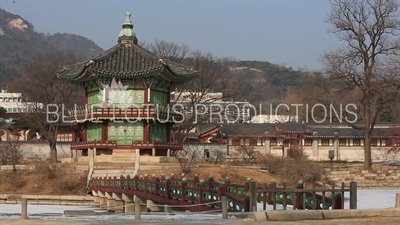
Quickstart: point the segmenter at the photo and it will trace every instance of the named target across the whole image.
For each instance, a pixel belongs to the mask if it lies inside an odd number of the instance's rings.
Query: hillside
[[[303,72],[298,71],[279,65],[273,64],[269,62],[253,61],[233,61],[229,63],[232,79],[236,79],[245,86],[251,87],[252,91],[248,95],[246,100],[255,104],[264,103],[262,102],[275,100],[284,101],[288,96],[288,91],[292,89],[300,89],[303,83],[302,81],[305,75]]]
[[[21,72],[27,60],[32,56],[40,52],[57,50],[65,52],[73,52],[83,59],[87,59],[96,55],[103,51],[103,50],[92,41],[84,37],[78,35],[57,33],[53,35],[47,35],[39,33],[35,30],[33,25],[18,15],[11,14],[0,8],[0,88],[4,86],[11,78]]]
[[[23,69],[24,65],[31,56],[43,51],[53,51],[58,50],[66,52],[73,52],[83,60],[90,58],[104,51],[92,41],[84,37],[74,34],[58,33],[52,34],[45,34],[35,31],[34,26],[20,16],[9,13],[0,8],[0,88],[4,88],[6,84],[13,76],[17,76]],[[245,92],[239,100],[246,100],[255,104],[262,103],[276,99],[281,100],[285,100],[288,89],[294,89],[301,87],[302,73],[283,66],[278,65],[267,62],[253,61],[231,61],[227,64],[230,68],[229,78],[236,83],[239,82],[242,87],[246,87]],[[213,90],[217,92],[222,90]]]

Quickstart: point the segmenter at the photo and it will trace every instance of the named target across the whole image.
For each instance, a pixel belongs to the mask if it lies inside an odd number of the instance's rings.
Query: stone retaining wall
[[[336,185],[341,185],[342,182],[349,183],[349,181],[356,181],[359,188],[400,188],[400,165],[373,164],[372,171],[364,170],[362,163],[334,163],[330,164],[325,164],[325,169],[328,173],[331,180],[335,182]]]
[[[244,213],[235,214],[236,217],[241,218],[246,218],[250,219],[254,221],[292,221],[315,220],[321,220],[344,219],[366,218],[377,217],[400,217],[400,208],[391,208],[387,209],[354,209],[332,210],[305,210],[307,211],[299,210],[273,210]]]
[[[91,196],[79,196],[57,195],[31,195],[9,194],[0,194],[0,204],[19,204],[23,198],[28,199],[28,204],[49,205],[63,205],[86,206],[98,206],[98,204],[94,202],[95,197]]]

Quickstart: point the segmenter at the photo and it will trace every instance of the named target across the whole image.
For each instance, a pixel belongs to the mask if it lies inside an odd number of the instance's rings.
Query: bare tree
[[[224,161],[224,160],[226,156],[226,152],[222,150],[218,149],[216,150],[214,150],[212,156],[213,154],[214,160],[214,166]]]
[[[237,147],[236,151],[238,159],[242,160],[245,166],[251,166],[257,164],[257,160],[259,155],[259,152],[255,150],[256,149],[252,146],[248,146],[240,145],[242,146]]]
[[[154,44],[145,45],[147,44],[143,43],[143,45],[144,45],[150,50],[155,53],[165,58],[174,62],[180,62],[186,58],[189,54],[190,51],[188,45],[185,44],[179,45],[173,42],[169,42],[161,40],[156,40]]]
[[[44,136],[50,148],[50,160],[57,163],[57,151],[56,147],[58,130],[63,118],[64,113],[62,110],[69,107],[78,99],[83,99],[80,96],[81,92],[73,85],[57,78],[57,72],[64,65],[75,63],[79,60],[73,54],[67,54],[59,52],[46,52],[34,56],[26,65],[24,75],[11,81],[9,88],[14,91],[22,93],[23,100],[30,108],[29,112],[24,114],[20,122],[30,128],[39,130],[42,136]]]
[[[184,106],[185,116],[185,120],[181,123],[174,127],[173,140],[179,144],[185,141],[189,132],[199,123],[206,122],[211,122],[210,117],[211,107],[207,107],[204,112],[202,110],[202,115],[196,113],[196,105],[209,105],[217,100],[230,99],[238,99],[247,90],[240,82],[236,82],[229,77],[229,68],[227,64],[229,58],[219,58],[210,53],[206,53],[196,50],[190,50],[187,45],[179,45],[173,42],[160,41],[158,39],[155,44],[145,46],[158,55],[174,62],[183,64],[192,67],[200,73],[199,77],[191,81],[178,86],[174,92],[175,99],[170,103],[174,104],[179,103]],[[214,92],[219,92],[223,93],[223,98],[210,98],[209,94]]]
[[[393,140],[392,144],[388,150],[387,153],[389,155],[395,155],[400,153],[400,134],[398,137]]]
[[[181,168],[181,172],[184,173],[190,173],[192,167],[196,165],[201,157],[201,151],[199,147],[200,146],[196,146],[188,145],[190,146],[186,146],[183,150],[178,151],[174,151],[175,158],[176,158]]]
[[[0,142],[0,165],[4,165],[8,163],[10,163],[13,167],[13,171],[16,172],[16,166],[23,158],[23,156],[21,148],[21,142],[17,139],[12,140],[5,142]]]
[[[398,96],[399,87],[398,76],[400,45],[400,35],[399,2],[395,0],[331,0],[332,9],[330,14],[325,21],[334,27],[330,32],[336,34],[339,39],[347,44],[336,51],[331,51],[324,54],[322,59],[326,67],[325,71],[328,76],[330,82],[340,82],[341,86],[327,86],[326,90],[330,92],[332,99],[337,103],[344,93],[354,90],[358,90],[362,93],[358,99],[360,107],[362,118],[357,118],[363,122],[363,126],[357,126],[350,124],[353,128],[363,130],[365,134],[364,137],[364,168],[370,170],[371,168],[371,155],[370,136],[376,122],[386,104],[390,102]]]

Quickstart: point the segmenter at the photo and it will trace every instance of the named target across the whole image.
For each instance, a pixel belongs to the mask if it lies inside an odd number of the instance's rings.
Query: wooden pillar
[[[144,96],[145,94],[144,99],[144,104],[146,104],[150,103],[149,92],[150,94],[150,88],[145,88],[144,91]]]
[[[171,155],[171,150],[169,148],[167,151],[167,157],[170,157]]]
[[[144,127],[143,132],[143,138],[144,142],[148,142],[149,141],[150,131],[149,122],[145,120],[143,120]]]
[[[88,103],[88,93],[86,90],[85,95],[85,99],[84,100],[86,106]]]
[[[103,142],[108,140],[108,120],[103,120],[102,127],[102,139],[101,139]]]
[[[154,148],[152,148],[152,155],[153,157],[156,156],[156,149]]]
[[[84,128],[82,137],[82,141],[87,142],[87,133],[88,123],[87,121],[84,125]]]

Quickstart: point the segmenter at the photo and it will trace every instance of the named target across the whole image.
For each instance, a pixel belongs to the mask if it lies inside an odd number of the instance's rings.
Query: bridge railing
[[[257,187],[254,181],[248,179],[244,185],[235,184],[231,184],[229,178],[217,183],[211,175],[208,180],[201,180],[196,174],[193,180],[188,180],[183,173],[179,176],[172,174],[170,177],[162,175],[159,177],[154,175],[150,177],[147,174],[143,176],[98,177],[92,178],[89,185],[88,192],[105,189],[112,190],[119,190],[120,193],[125,191],[134,190],[169,199],[175,199],[184,203],[203,204],[207,203],[211,207],[216,207],[221,208],[221,197],[226,196],[229,212],[247,212],[257,210],[257,203],[263,203],[263,209],[265,210],[267,204],[272,205],[275,210],[277,204],[283,205],[283,210],[288,205],[292,205],[294,209],[344,209],[344,192],[350,192],[350,208],[356,208],[356,196],[356,183],[352,181],[350,189],[345,189],[343,184],[340,189],[331,188],[318,190],[313,185],[313,189],[305,189],[303,183],[299,182],[296,188],[286,188],[286,184],[281,188],[277,188],[275,182],[270,182],[268,186],[265,183],[264,187]],[[327,197],[325,193],[332,193],[331,197]]]
[[[228,192],[229,178],[224,182],[215,182],[212,176],[207,180],[199,179],[197,175],[193,180],[188,180],[184,175],[178,176],[173,174],[169,177],[163,175],[159,177],[154,175],[151,177],[147,176],[149,175],[129,177],[131,176],[109,177],[95,177],[91,179],[88,191],[99,190],[103,188],[119,190],[123,189],[130,190],[137,190],[171,199],[177,199],[183,202],[190,202],[194,204],[202,204],[207,203],[211,207],[216,207],[221,208],[221,196],[227,196],[228,211],[237,211],[241,212],[246,211],[246,205],[249,209],[249,200]]]
[[[263,203],[263,209],[265,210],[267,205],[273,205],[273,209],[275,210],[277,204],[281,204],[284,210],[286,210],[287,205],[292,205],[294,210],[297,209],[320,210],[335,209],[344,209],[344,197],[346,192],[349,192],[350,200],[349,209],[357,209],[357,182],[350,182],[350,187],[346,189],[343,182],[340,188],[336,188],[334,182],[330,188],[325,188],[325,183],[323,188],[317,188],[314,182],[311,188],[304,188],[307,186],[301,181],[298,182],[295,188],[287,188],[285,183],[282,188],[277,188],[275,182],[271,181],[268,185],[264,184],[264,188],[257,188],[257,201]]]

